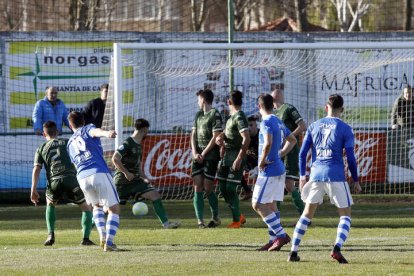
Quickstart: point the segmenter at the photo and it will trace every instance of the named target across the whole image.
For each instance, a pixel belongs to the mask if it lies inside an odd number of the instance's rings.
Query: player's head
[[[274,103],[283,103],[284,101],[284,94],[283,90],[276,88],[278,89],[273,90],[271,94],[271,95],[273,99]]]
[[[46,89],[46,95],[47,99],[51,102],[55,102],[57,100],[58,92],[57,88],[53,86],[51,86]]]
[[[403,93],[403,95],[404,99],[405,99],[409,101],[411,101],[412,97],[412,87],[408,85],[404,88]]]
[[[242,100],[243,96],[242,92],[241,92],[237,90],[233,90],[230,94],[229,97],[229,105],[240,106],[242,105]]]
[[[203,90],[199,90],[196,94],[198,97],[198,104],[201,109],[203,104],[204,103],[208,103],[206,104],[212,105],[214,98],[214,93],[209,89],[205,89]]]
[[[58,131],[56,123],[52,121],[48,121],[43,124],[43,133],[44,137],[49,138],[54,138],[58,136]]]
[[[69,113],[68,118],[68,119],[71,129],[77,129],[84,126],[85,122],[84,118],[81,112],[73,111]]]
[[[334,112],[339,112],[339,113],[343,112],[343,108],[344,102],[343,97],[338,94],[333,94],[329,96],[327,104],[327,110],[331,109]]]
[[[135,131],[138,131],[138,133],[142,133],[144,136],[144,138],[147,134],[149,130],[150,125],[148,121],[147,120],[143,118],[138,118],[140,119],[136,119],[135,121],[134,128],[135,126]]]
[[[106,100],[107,98],[108,91],[109,85],[108,83],[104,83],[106,84],[102,84],[100,88],[101,89],[100,92],[101,90],[100,95],[102,100]]]
[[[258,131],[257,124],[257,118],[255,116],[251,116],[249,117],[248,118],[248,124],[249,132],[250,136],[252,136],[256,135]]]
[[[273,109],[273,98],[271,95],[267,94],[261,94],[258,98],[258,100],[259,110],[263,110],[267,112],[271,112]]]

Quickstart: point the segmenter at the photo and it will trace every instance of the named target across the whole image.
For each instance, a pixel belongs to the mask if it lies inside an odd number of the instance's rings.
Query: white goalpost
[[[192,196],[191,176],[191,152],[189,144],[189,135],[197,107],[197,90],[208,88],[215,93],[214,106],[226,117],[226,98],[229,92],[229,59],[228,50],[232,50],[231,66],[234,70],[234,88],[243,92],[243,110],[248,116],[256,113],[256,98],[262,93],[268,93],[277,88],[285,90],[285,102],[293,104],[308,124],[324,116],[324,104],[329,94],[338,93],[344,97],[346,110],[342,118],[354,128],[358,166],[364,193],[374,194],[395,193],[411,193],[414,181],[414,140],[411,136],[411,125],[392,131],[391,109],[404,88],[414,83],[414,42],[335,42],[296,43],[114,43],[114,55],[107,108],[104,123],[112,122],[118,136],[114,144],[106,147],[112,151],[132,132],[134,119],[145,118],[151,123],[151,134],[144,144],[144,170],[166,198],[187,198]]]

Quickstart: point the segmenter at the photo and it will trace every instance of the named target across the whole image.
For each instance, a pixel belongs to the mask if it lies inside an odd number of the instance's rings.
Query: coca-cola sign
[[[183,185],[192,184],[191,173],[192,156],[190,144],[190,135],[186,134],[168,134],[164,135],[151,135],[146,138],[143,143],[143,169],[146,176],[156,185]]]

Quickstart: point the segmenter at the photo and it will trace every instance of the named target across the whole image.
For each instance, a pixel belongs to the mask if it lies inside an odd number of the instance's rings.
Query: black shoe
[[[298,256],[297,252],[291,251],[289,254],[288,260],[286,261],[291,262],[298,262],[300,261],[300,257]]]
[[[336,249],[332,250],[331,254],[330,255],[333,259],[337,260],[340,264],[347,264],[348,262],[343,256],[340,251],[341,250],[334,250]]]
[[[207,226],[207,228],[214,228],[220,225],[221,223],[221,221],[218,217],[215,221],[214,219],[209,222]]]
[[[55,242],[55,237],[53,232],[51,233],[49,233],[47,238],[45,242],[44,243],[45,246],[52,246]]]
[[[207,227],[204,223],[205,222],[200,222],[202,223],[198,223],[198,227],[199,229],[203,229]]]
[[[86,246],[97,245],[93,242],[88,238],[85,238],[81,241],[80,245]]]

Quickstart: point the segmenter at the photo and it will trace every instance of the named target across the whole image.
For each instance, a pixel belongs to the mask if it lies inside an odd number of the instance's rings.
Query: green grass
[[[164,201],[171,220],[182,220],[182,228],[174,230],[165,230],[161,228],[151,208],[149,216],[139,219],[133,217],[130,210],[130,205],[124,206],[121,215],[121,226],[116,238],[117,245],[126,251],[118,252],[103,252],[97,246],[85,247],[78,245],[81,239],[80,214],[76,206],[61,205],[57,206],[56,244],[52,247],[43,247],[47,232],[44,219],[44,206],[37,207],[25,206],[0,207],[0,275],[57,275],[130,275],[134,274],[155,275],[198,275],[202,274],[215,275],[337,275],[405,275],[414,273],[414,222],[412,198],[400,200],[394,197],[390,200],[380,201],[369,198],[360,198],[354,207],[351,234],[343,249],[343,253],[349,261],[350,265],[340,265],[330,259],[329,254],[336,235],[337,216],[336,209],[328,203],[321,206],[302,242],[300,249],[301,263],[286,263],[290,245],[285,247],[279,252],[258,252],[254,250],[267,241],[267,231],[263,223],[246,202],[242,202],[242,210],[247,218],[247,225],[242,229],[226,229],[224,225],[230,224],[230,212],[220,199],[220,208],[223,225],[216,229],[197,229],[191,201]],[[287,202],[283,205],[282,218],[287,231],[291,235],[298,216],[291,203]],[[94,229],[91,239],[98,242],[98,234]]]

